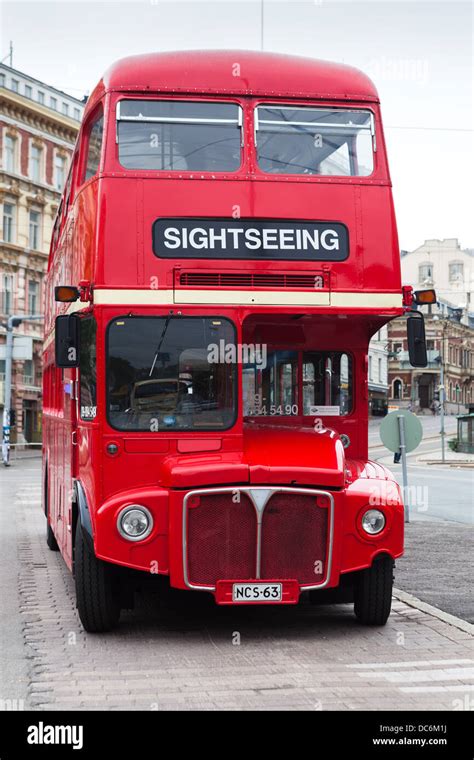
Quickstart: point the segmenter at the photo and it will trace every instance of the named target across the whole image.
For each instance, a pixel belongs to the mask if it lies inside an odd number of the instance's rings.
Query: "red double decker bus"
[[[390,611],[394,560],[402,554],[404,513],[400,490],[388,469],[368,460],[368,406],[367,361],[369,339],[386,323],[411,308],[412,292],[401,287],[397,234],[378,96],[371,80],[354,68],[301,58],[250,52],[180,52],[138,56],[119,61],[104,75],[88,102],[53,234],[47,281],[44,363],[44,503],[49,547],[60,551],[75,577],[79,615],[86,631],[108,631],[132,602],[132,590],[145,579],[183,590],[212,593],[218,604],[295,604],[306,591],[313,601],[354,601],[355,616],[364,624],[385,624]],[[413,316],[411,344],[414,361],[423,361],[423,321]]]

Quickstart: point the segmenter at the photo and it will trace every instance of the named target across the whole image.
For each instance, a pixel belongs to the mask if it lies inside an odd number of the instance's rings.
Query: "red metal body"
[[[79,482],[89,509],[95,556],[117,565],[167,575],[173,587],[211,589],[219,603],[232,604],[232,582],[260,578],[283,583],[283,602],[296,603],[301,589],[338,587],[342,574],[370,567],[376,555],[401,556],[403,549],[403,505],[398,487],[388,469],[368,460],[368,398],[367,357],[369,340],[385,323],[404,312],[397,234],[378,97],[371,80],[350,67],[303,59],[247,52],[190,52],[140,56],[118,62],[106,74],[89,98],[53,237],[47,278],[44,392],[44,482],[50,522],[66,563],[73,570],[73,539],[77,505],[73,490]],[[241,364],[239,368],[236,423],[224,431],[125,431],[112,428],[106,413],[106,339],[110,321],[128,314],[167,316],[171,308],[185,316],[218,316],[234,323],[238,343],[266,342],[270,348],[348,352],[353,362],[353,404],[349,415],[321,417],[321,425],[315,427],[315,415],[243,417]],[[243,114],[242,160],[240,170],[227,173],[126,170],[118,160],[116,113],[118,100],[135,97],[239,103]],[[376,139],[373,172],[368,176],[335,176],[264,174],[257,165],[254,137],[255,106],[267,102],[306,106],[367,108],[373,115]],[[321,220],[346,225],[349,237],[349,255],[345,261],[258,260],[158,258],[152,251],[152,226],[158,217],[177,218]],[[81,421],[78,409],[80,370],[60,370],[54,364],[54,318],[73,310],[82,317],[92,313],[97,321],[96,361],[97,407],[95,419]],[[153,530],[145,540],[131,543],[120,536],[116,525],[118,512],[127,504],[144,504],[153,515]],[[99,169],[93,177],[83,182],[88,127],[100,108],[104,115],[104,134]],[[387,522],[381,533],[369,537],[360,526],[361,515],[372,504],[382,505]],[[260,572],[255,571],[257,520],[248,489],[268,496],[261,527]],[[73,304],[55,304],[53,294],[55,285],[81,285],[81,299]],[[324,281],[315,298],[311,280],[317,275]],[[350,444],[345,449],[340,435],[349,436]],[[117,444],[115,454],[107,451],[109,443]],[[238,492],[238,510],[231,496]]]

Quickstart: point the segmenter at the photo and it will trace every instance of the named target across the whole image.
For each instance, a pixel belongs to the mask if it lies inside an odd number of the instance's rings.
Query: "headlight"
[[[362,521],[362,526],[365,532],[371,535],[379,534],[384,528],[386,522],[384,514],[380,510],[374,509],[370,509],[363,514]]]
[[[151,533],[153,526],[153,519],[151,514],[148,509],[140,505],[129,505],[119,512],[117,523],[117,528],[122,537],[130,541],[140,541],[144,539]]]

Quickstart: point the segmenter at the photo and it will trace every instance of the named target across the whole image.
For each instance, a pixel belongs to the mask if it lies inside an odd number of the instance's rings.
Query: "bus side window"
[[[99,169],[103,137],[104,117],[101,105],[85,129],[85,154],[82,163],[81,180],[81,184],[96,175]]]
[[[91,421],[95,419],[97,407],[97,391],[96,384],[97,380],[96,369],[96,339],[97,325],[94,317],[86,317],[81,319],[80,332],[80,363],[79,367],[80,375],[80,416],[83,421]]]

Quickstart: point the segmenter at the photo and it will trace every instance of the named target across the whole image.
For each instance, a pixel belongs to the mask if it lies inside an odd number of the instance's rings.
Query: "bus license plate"
[[[240,583],[233,583],[232,601],[236,603],[243,602],[277,602],[282,601],[282,583],[269,584],[261,583],[250,583],[246,584]]]

